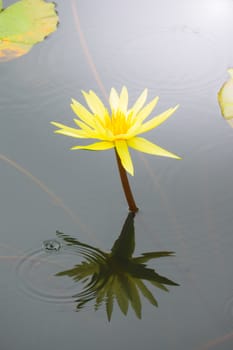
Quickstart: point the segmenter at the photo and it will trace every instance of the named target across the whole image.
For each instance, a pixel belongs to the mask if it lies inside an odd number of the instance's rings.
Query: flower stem
[[[135,213],[138,211],[138,207],[137,207],[131,190],[126,172],[122,165],[121,161],[118,154],[116,150],[115,149],[116,158],[121,180],[122,185],[127,202],[129,206],[129,211]]]

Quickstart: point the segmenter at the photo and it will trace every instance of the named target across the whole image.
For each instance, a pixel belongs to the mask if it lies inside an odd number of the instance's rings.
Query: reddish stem
[[[131,190],[126,172],[122,164],[118,154],[116,150],[115,149],[116,158],[121,180],[122,185],[127,202],[129,206],[129,210],[134,213],[135,213],[138,211],[138,207],[137,207]]]

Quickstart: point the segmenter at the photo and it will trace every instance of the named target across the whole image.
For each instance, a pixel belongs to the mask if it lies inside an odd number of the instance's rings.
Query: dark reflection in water
[[[114,243],[109,254],[99,249],[76,240],[76,239],[57,231],[57,236],[63,240],[67,246],[74,246],[84,259],[81,263],[68,270],[63,271],[56,273],[56,276],[69,276],[76,282],[83,282],[83,289],[79,293],[73,296],[77,304],[77,311],[81,310],[87,303],[93,300],[95,301],[94,307],[97,311],[101,305],[105,303],[108,320],[110,321],[112,314],[114,301],[116,300],[119,307],[123,314],[127,314],[130,304],[137,317],[141,318],[142,305],[141,302],[141,296],[143,296],[153,305],[157,307],[158,304],[156,299],[145,283],[146,282],[164,291],[168,291],[167,285],[172,285],[177,286],[178,284],[171,280],[158,274],[155,270],[147,267],[146,264],[149,260],[169,256],[173,256],[174,252],[166,251],[148,252],[136,257],[132,256],[136,247],[135,246],[134,213],[129,213],[126,219],[119,237]]]

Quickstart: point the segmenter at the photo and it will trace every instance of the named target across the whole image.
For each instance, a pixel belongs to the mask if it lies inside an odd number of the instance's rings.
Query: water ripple
[[[201,91],[206,90],[215,82],[222,77],[222,67],[227,66],[228,58],[221,49],[218,41],[216,37],[210,33],[203,33],[198,29],[193,29],[185,26],[171,28],[161,29],[156,32],[146,32],[134,38],[130,38],[122,42],[121,46],[111,53],[112,58],[111,69],[114,73],[116,83],[130,85],[139,90],[143,89],[145,84],[150,89],[158,88],[160,93],[171,94],[180,94],[187,91],[200,94]]]
[[[46,302],[61,303],[74,303],[75,301],[74,296],[82,290],[82,285],[66,277],[55,276],[57,273],[70,268],[77,264],[79,264],[82,258],[74,248],[63,247],[59,241],[55,240],[48,240],[43,242],[42,248],[31,251],[22,256],[16,268],[17,282],[17,286],[19,286],[21,291],[32,297],[37,298]]]
[[[10,111],[17,114],[21,111],[28,116],[28,106],[30,106],[30,111],[40,113],[43,115],[48,107],[59,105],[63,101],[74,96],[76,92],[79,92],[80,88],[77,83],[81,78],[75,75],[74,69],[79,61],[76,54],[68,52],[68,48],[61,48],[61,45],[55,40],[49,40],[48,44],[46,41],[40,44],[29,54],[19,60],[14,61],[14,66],[12,62],[6,63],[12,66],[8,70],[8,74],[4,74],[4,66],[0,67],[3,70],[1,83],[4,88],[4,93],[0,98],[0,109]]]

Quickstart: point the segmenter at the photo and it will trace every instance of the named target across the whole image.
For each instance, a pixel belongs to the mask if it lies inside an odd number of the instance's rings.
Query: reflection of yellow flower
[[[85,285],[82,290],[73,296],[77,305],[77,311],[81,310],[89,301],[95,300],[95,310],[98,310],[104,303],[106,306],[107,315],[109,322],[113,311],[113,306],[116,301],[125,316],[128,311],[129,305],[131,305],[137,317],[141,318],[142,305],[141,300],[142,295],[153,305],[157,307],[158,303],[148,286],[151,285],[164,291],[168,291],[167,286],[178,286],[177,283],[157,273],[154,269],[147,267],[147,262],[159,258],[173,256],[174,253],[170,251],[160,251],[146,252],[136,257],[132,256],[135,250],[135,239],[134,218],[135,214],[131,212],[128,214],[120,234],[112,246],[111,251],[107,253],[97,248],[81,242],[61,232],[57,231],[57,236],[62,239],[64,244],[69,247],[73,247],[75,253],[80,255],[84,258],[82,262],[67,270],[56,273],[56,276],[65,276],[70,277],[77,283],[81,282]]]
[[[144,106],[147,96],[147,89],[144,90],[135,103],[132,108],[128,109],[128,92],[126,87],[123,87],[119,96],[113,87],[110,93],[109,102],[111,109],[110,114],[101,101],[93,91],[89,91],[89,93],[83,92],[86,102],[91,111],[89,111],[77,101],[73,99],[71,106],[74,112],[78,115],[79,119],[74,119],[75,124],[80,128],[74,128],[55,122],[51,123],[60,129],[54,132],[76,138],[83,138],[98,139],[102,141],[84,146],[75,146],[70,149],[103,150],[115,148],[120,158],[123,167],[132,175],[134,174],[133,164],[129,153],[128,146],[139,151],[155,155],[175,158],[180,159],[178,156],[156,145],[137,135],[144,133],[160,125],[175,112],[178,106],[169,109],[148,121],[144,122],[157,104],[158,97],[154,98],[151,102]]]
[[[222,87],[218,93],[218,100],[221,110],[222,114],[225,119],[232,119],[233,117],[233,68],[229,68],[228,71],[230,78],[227,82],[224,83]]]

